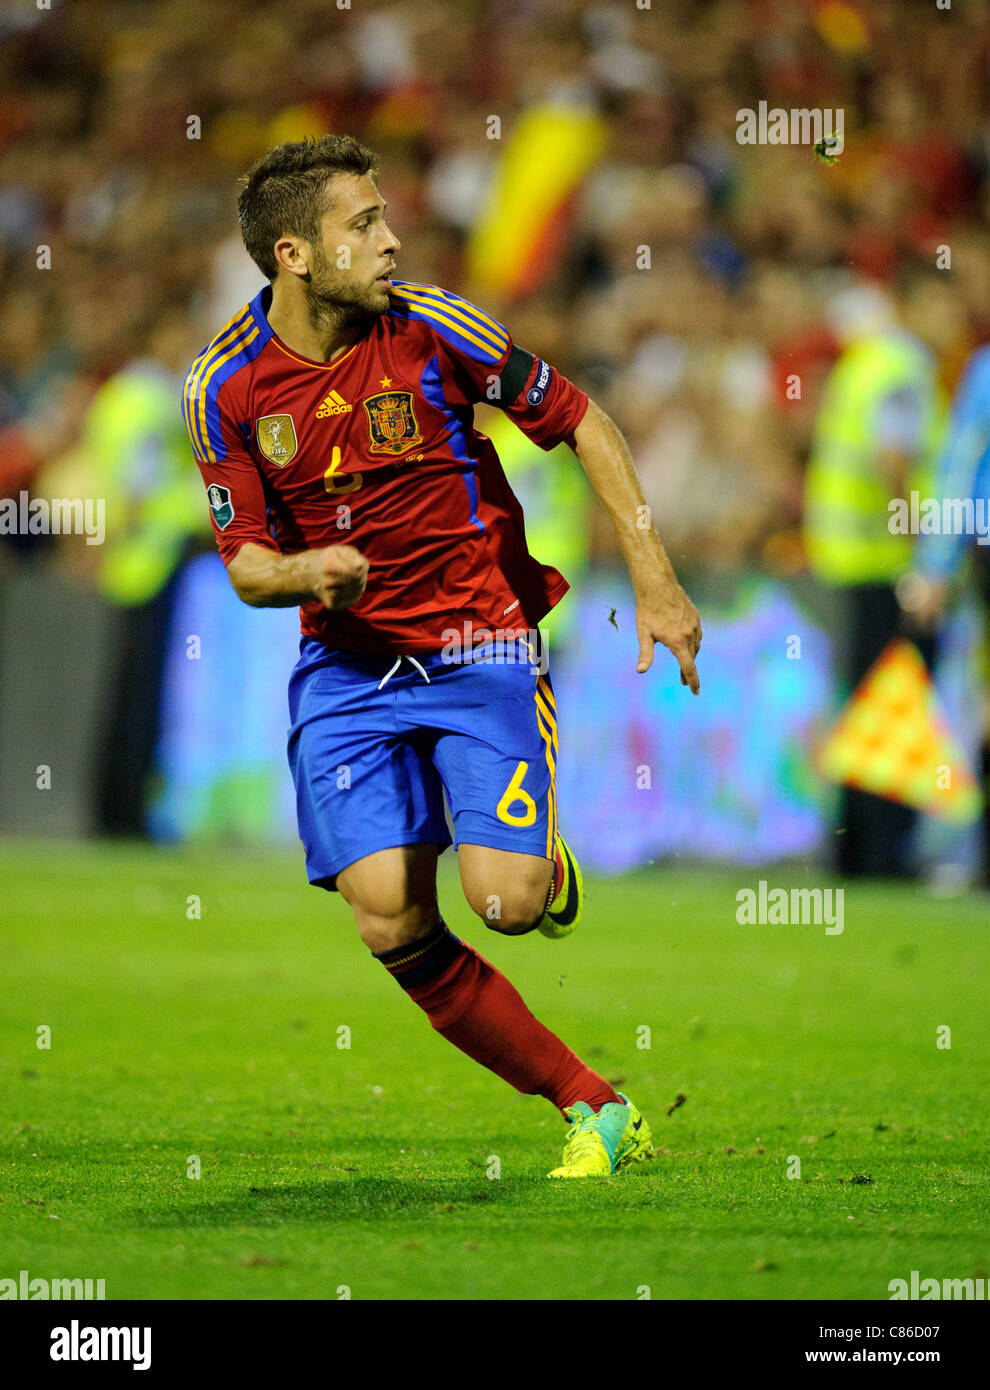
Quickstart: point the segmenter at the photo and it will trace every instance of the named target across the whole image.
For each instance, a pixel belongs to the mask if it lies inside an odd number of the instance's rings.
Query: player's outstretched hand
[[[645,673],[653,663],[655,642],[659,642],[670,650],[679,663],[682,685],[689,686],[694,695],[700,692],[700,683],[694,661],[702,641],[702,631],[699,614],[684,591],[676,584],[645,596],[641,594],[636,609],[636,620],[640,651],[636,672]]]
[[[311,553],[313,565],[313,593],[327,609],[343,609],[352,606],[364,593],[369,568],[367,559],[353,546],[345,544],[335,544]]]

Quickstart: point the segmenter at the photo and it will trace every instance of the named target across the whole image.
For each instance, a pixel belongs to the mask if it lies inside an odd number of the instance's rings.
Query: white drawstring
[[[399,668],[403,659],[409,660],[420,672],[423,676],[425,680],[429,683],[429,676],[421,664],[414,656],[403,654],[397,658],[389,671],[379,684],[377,689],[381,690],[385,684]]]

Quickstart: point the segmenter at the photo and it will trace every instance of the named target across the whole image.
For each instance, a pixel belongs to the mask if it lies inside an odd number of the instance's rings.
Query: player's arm
[[[587,409],[573,432],[575,451],[594,489],[609,513],[628,567],[636,598],[636,623],[640,649],[637,671],[643,673],[653,664],[654,644],[659,641],[671,651],[681,667],[681,682],[697,694],[701,688],[694,661],[702,636],[699,614],[680,585],[652,522],[626,440],[612,419],[590,398]]]
[[[291,555],[282,555],[257,543],[245,542],[227,564],[227,573],[236,592],[243,602],[254,607],[291,607],[317,599],[328,609],[350,608],[364,593],[368,571],[368,561],[355,547],[345,544],[336,544]]]
[[[203,374],[194,367],[185,381],[183,408],[194,456],[203,478],[218,547],[234,590],[243,601],[252,607],[287,607],[318,600],[328,609],[350,608],[364,593],[369,562],[352,545],[336,544],[287,555],[280,552],[268,530],[266,497],[261,475],[238,430],[236,406],[231,405],[222,387],[204,397]]]
[[[474,403],[484,400],[502,409],[535,444],[547,451],[565,441],[574,448],[591,483],[610,514],[632,577],[637,603],[637,628],[640,650],[637,670],[644,673],[652,665],[654,643],[659,641],[670,649],[680,664],[682,683],[698,694],[700,687],[694,661],[702,638],[699,615],[680,586],[652,523],[641,530],[646,505],[625,439],[610,418],[578,388],[541,359],[514,343],[507,329],[477,307],[437,287],[405,286],[400,293],[432,327],[437,345],[450,370],[449,391],[463,390],[462,399]]]

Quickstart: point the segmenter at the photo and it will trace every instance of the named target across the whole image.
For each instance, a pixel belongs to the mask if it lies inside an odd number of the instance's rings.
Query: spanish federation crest
[[[297,441],[292,416],[287,414],[277,414],[259,418],[256,423],[257,438],[259,447],[264,456],[277,466],[283,467],[293,458],[297,450]]]
[[[386,391],[367,398],[362,402],[368,415],[371,440],[369,453],[402,454],[424,441],[413,411],[412,392]]]

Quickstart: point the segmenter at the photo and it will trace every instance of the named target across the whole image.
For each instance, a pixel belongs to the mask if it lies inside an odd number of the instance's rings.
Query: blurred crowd
[[[391,223],[402,240],[401,276],[440,283],[471,298],[463,251],[501,150],[486,134],[486,117],[497,113],[506,133],[529,104],[551,98],[594,105],[607,125],[607,149],[583,187],[536,290],[513,303],[483,303],[528,345],[592,392],[626,429],[663,536],[682,565],[723,570],[752,562],[785,574],[799,568],[802,479],[824,377],[838,354],[827,305],[858,274],[894,294],[905,322],[936,352],[939,374],[950,391],[971,349],[990,337],[990,116],[985,75],[990,65],[990,26],[981,0],[955,0],[950,9],[902,0],[729,0],[638,8],[631,0],[382,0],[341,9],[326,0],[291,0],[279,6],[248,0],[78,0],[50,11],[10,4],[0,7],[0,314],[0,494],[12,495],[76,440],[91,392],[126,363],[151,357],[174,375],[260,285],[235,232],[237,177],[270,144],[323,130],[352,132],[378,152]],[[769,106],[843,108],[845,150],[831,167],[804,145],[738,144],[737,112]],[[598,519],[593,544],[605,556],[612,542]],[[951,268],[935,269],[939,246],[951,248]],[[637,268],[636,249],[651,248],[651,269]]]

